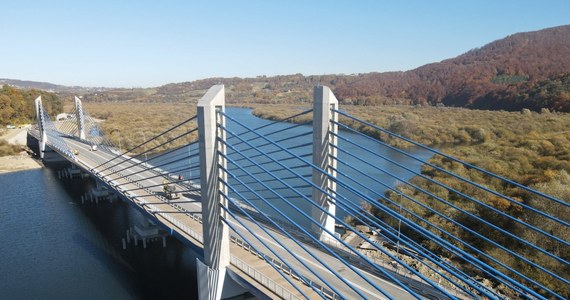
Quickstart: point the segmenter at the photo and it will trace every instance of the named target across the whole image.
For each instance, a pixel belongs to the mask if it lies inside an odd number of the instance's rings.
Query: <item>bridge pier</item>
[[[138,240],[142,241],[143,249],[146,249],[148,242],[155,241],[162,241],[162,247],[165,248],[166,246],[166,239],[167,233],[163,231],[160,227],[153,223],[149,222],[148,218],[144,217],[143,224],[137,224],[127,230],[126,235],[126,242],[124,237],[123,240],[123,248],[126,249],[126,244],[133,240],[135,246],[138,246]]]
[[[331,110],[338,108],[338,101],[328,86],[318,86],[314,88],[313,109],[313,164],[327,173],[325,174],[318,169],[313,169],[312,174],[312,178],[313,182],[318,188],[313,187],[312,194],[312,201],[324,210],[321,210],[315,206],[312,207],[311,212],[313,219],[320,223],[324,229],[314,224],[312,225],[313,231],[320,240],[324,242],[336,241],[328,232],[335,234],[335,219],[336,207],[335,200],[322,191],[325,191],[334,197],[336,193],[336,183],[329,177],[336,177],[337,158],[337,151],[335,147],[337,144],[337,138],[335,135],[338,131],[338,126],[330,121],[337,121],[339,116]]]

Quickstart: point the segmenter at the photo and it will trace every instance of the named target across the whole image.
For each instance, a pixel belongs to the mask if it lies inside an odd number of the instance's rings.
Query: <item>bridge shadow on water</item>
[[[144,250],[141,242],[136,247],[132,241],[127,245],[127,249],[122,249],[122,240],[126,234],[126,230],[142,219],[141,215],[127,204],[118,199],[112,202],[101,201],[97,204],[87,201],[82,205],[80,198],[94,186],[91,179],[61,179],[60,182],[74,202],[82,211],[86,221],[92,225],[101,234],[97,236],[88,236],[81,232],[75,232],[72,237],[73,242],[108,269],[122,286],[135,286],[136,294],[131,296],[136,299],[197,299],[196,268],[195,262],[197,254],[176,239],[168,237],[164,249],[161,242],[149,242]],[[99,288],[94,282],[94,288]]]

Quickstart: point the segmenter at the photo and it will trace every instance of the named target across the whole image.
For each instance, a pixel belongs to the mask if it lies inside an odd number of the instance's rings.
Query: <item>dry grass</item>
[[[570,114],[558,113],[537,113],[526,110],[521,112],[483,111],[453,108],[395,106],[343,106],[343,110],[354,116],[421,143],[438,147],[444,152],[472,164],[518,182],[570,203]],[[491,211],[429,181],[417,176],[410,181],[420,188],[449,201],[455,205],[512,233],[566,260],[570,259],[570,249]],[[431,207],[437,211],[528,258],[570,280],[570,271],[567,267],[527,246],[523,245],[487,226],[472,220],[463,213],[442,204],[433,197],[407,186],[399,186],[400,192],[410,196]],[[463,230],[459,227],[417,204],[405,199],[403,205],[421,218],[406,216],[421,224],[423,218],[435,225],[450,232],[508,265],[566,297],[570,296],[567,286],[522,263],[509,254]],[[518,219],[523,220],[566,241],[570,240],[570,232],[568,228],[522,208],[516,204],[477,189],[442,172],[425,166],[421,173],[460,192],[471,196]],[[570,211],[568,207],[550,202],[496,179],[442,157],[436,156],[429,162],[492,189],[511,198],[570,223]],[[341,117],[341,122],[367,134],[400,147],[410,147],[410,143]],[[254,114],[268,118],[279,119],[297,113],[298,109],[291,107],[256,106]],[[437,253],[442,250],[430,241],[408,230],[407,234]],[[398,203],[403,199],[393,193],[387,195]],[[395,225],[394,221],[378,213],[379,218]],[[428,226],[433,231],[439,234],[438,230]]]
[[[148,103],[83,103],[84,108],[92,117],[105,120],[101,125],[103,131],[113,144],[120,146],[123,150],[130,149],[182,122],[197,114],[196,113],[196,104]],[[183,134],[196,127],[196,123],[192,121],[174,130],[142,147],[133,152],[138,153],[154,147],[171,139]],[[186,144],[197,139],[197,131],[180,138],[169,144],[168,149]],[[168,148],[160,147],[151,152],[158,152],[166,150]]]
[[[22,146],[9,144],[6,140],[2,139],[0,139],[0,157],[4,156],[8,156],[15,155],[21,152],[22,150]]]

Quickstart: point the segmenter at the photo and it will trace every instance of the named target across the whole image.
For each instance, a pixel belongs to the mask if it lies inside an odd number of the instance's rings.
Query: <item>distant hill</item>
[[[56,91],[67,87],[45,82],[28,81],[24,80],[8,79],[4,79],[0,78],[0,86],[7,85],[21,89],[37,89],[47,91]]]
[[[45,91],[47,92],[79,94],[90,93],[92,92],[109,90],[109,88],[95,87],[68,86],[53,84],[54,83],[32,81],[24,80],[10,79],[0,78],[0,88],[5,85],[6,85],[20,89],[28,90],[29,89],[35,89]]]
[[[313,85],[329,85],[341,103],[363,105],[401,104],[412,105],[441,105],[485,109],[519,110],[523,108],[538,110],[544,108],[559,111],[570,112],[569,80],[570,72],[570,25],[566,25],[532,32],[517,33],[470,51],[457,57],[425,65],[410,71],[340,75],[305,76],[301,74],[248,78],[212,78],[180,83],[174,83],[154,88],[116,89],[92,89],[12,80],[10,84],[18,86],[52,90],[61,94],[76,92],[85,95],[86,101],[176,102],[197,100],[206,89],[215,84],[226,84],[227,101],[246,104],[250,102],[263,103],[294,103],[311,101]],[[0,84],[10,80],[0,79]]]

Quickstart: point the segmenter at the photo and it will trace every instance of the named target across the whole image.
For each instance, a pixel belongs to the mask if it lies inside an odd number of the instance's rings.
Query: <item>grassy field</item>
[[[105,120],[100,125],[107,138],[115,145],[120,147],[124,150],[131,149],[149,139],[158,135],[172,127],[188,119],[196,114],[196,104],[136,103],[114,103],[110,102],[92,103],[83,103],[84,110],[89,112],[90,116],[98,119]],[[186,124],[141,147],[133,151],[133,153],[140,153],[156,146],[196,128],[196,121],[191,121]],[[193,132],[170,143],[170,147],[174,147],[186,144],[197,139],[197,132]],[[159,147],[152,151],[154,153],[166,150],[164,147]],[[67,107],[66,111],[72,110]]]
[[[554,113],[483,111],[458,108],[414,107],[406,106],[377,106],[373,107],[355,106],[345,106],[341,108],[352,115],[422,144],[440,148],[447,153],[527,185],[533,185],[546,182],[552,179],[552,172],[570,171],[570,114]],[[299,112],[302,108],[290,106],[275,106],[253,105],[255,115],[270,119],[281,119]],[[363,126],[341,116],[341,122],[379,139],[401,148],[413,146],[402,140],[391,137],[368,126]],[[304,116],[305,120],[310,119],[310,115]]]

